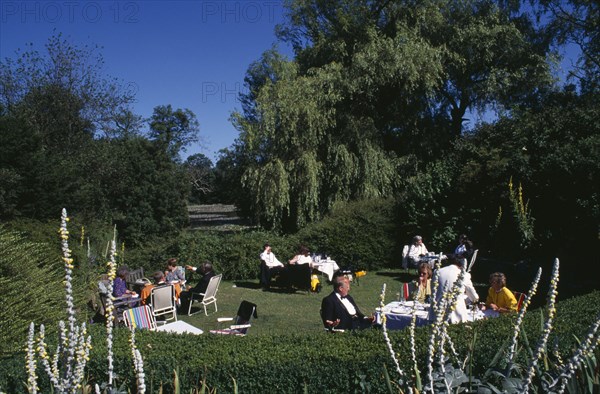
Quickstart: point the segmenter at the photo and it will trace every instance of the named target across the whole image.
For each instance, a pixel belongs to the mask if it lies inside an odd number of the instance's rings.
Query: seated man
[[[188,302],[190,301],[191,297],[191,293],[200,294],[205,293],[211,278],[216,275],[214,271],[211,263],[206,259],[200,266],[199,268],[186,265],[186,270],[199,271],[202,276],[198,283],[193,287],[188,285],[186,291],[182,291],[180,295],[181,306],[182,310],[187,310],[189,306]],[[202,300],[202,296],[196,296],[196,300]]]
[[[148,304],[152,289],[157,286],[166,285],[165,277],[164,273],[160,271],[156,271],[153,275],[153,280],[154,284],[147,284],[142,290],[140,296],[142,304],[144,305]]]
[[[321,308],[322,318],[324,326],[330,329],[341,329],[345,330],[360,329],[371,327],[374,320],[374,317],[367,317],[361,313],[353,298],[348,294],[350,289],[350,283],[348,278],[341,274],[336,274],[332,280],[333,286],[333,292],[323,299]]]
[[[260,269],[260,283],[263,288],[268,289],[270,286],[271,278],[275,275],[281,274],[284,270],[284,266],[276,257],[272,251],[270,244],[265,243],[264,247],[264,251],[260,255],[261,262]]]

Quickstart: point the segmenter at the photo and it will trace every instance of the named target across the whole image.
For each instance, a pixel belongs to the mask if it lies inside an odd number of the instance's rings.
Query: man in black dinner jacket
[[[350,286],[349,279],[342,274],[336,274],[332,280],[333,286],[333,292],[323,299],[321,309],[323,323],[326,328],[346,330],[367,328],[372,326],[373,318],[364,316],[360,311],[353,299],[349,294]]]

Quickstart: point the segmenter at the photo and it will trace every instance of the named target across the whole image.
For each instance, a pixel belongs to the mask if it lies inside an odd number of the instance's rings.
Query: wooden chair
[[[134,298],[128,295],[120,297],[113,297],[112,294],[109,294],[108,287],[109,283],[108,279],[104,277],[98,283],[98,290],[101,303],[101,308],[98,312],[104,317],[106,313],[107,302],[109,297],[111,298],[114,309],[115,322],[118,323],[122,322],[122,312],[127,309],[138,306],[140,302],[140,298]]]

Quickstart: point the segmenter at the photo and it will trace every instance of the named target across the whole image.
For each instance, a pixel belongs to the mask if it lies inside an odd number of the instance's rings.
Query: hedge
[[[279,260],[284,262],[296,254],[301,244],[309,247],[311,251],[330,254],[343,267],[349,266],[373,270],[399,263],[393,200],[366,200],[350,203],[340,204],[323,220],[309,225],[296,234],[284,235],[262,230],[240,230],[227,233],[214,231],[184,231],[176,238],[161,240],[153,240],[143,247],[130,251],[125,250],[126,262],[130,267],[143,266],[149,276],[154,270],[164,270],[165,261],[170,257],[177,257],[182,264],[197,265],[205,259],[212,262],[216,270],[230,280],[253,279],[257,277],[259,269],[259,257],[265,242],[269,242]]]
[[[305,384],[309,393],[332,393],[362,391],[361,383],[370,385],[372,392],[387,392],[382,368],[387,368],[393,380],[397,378],[381,332],[377,330],[332,335],[325,332],[317,335],[294,333],[290,326],[290,334],[276,337],[261,336],[231,337],[206,334],[199,336],[180,336],[157,332],[139,332],[135,337],[144,359],[147,386],[156,392],[162,383],[164,393],[173,392],[173,370],[177,368],[183,392],[188,392],[205,378],[209,387],[217,388],[219,392],[232,392],[234,378],[241,392],[262,392],[295,393],[303,392]],[[503,344],[512,334],[512,326],[515,316],[504,317],[450,327],[450,334],[457,349],[463,359],[474,332],[477,332],[474,365],[475,376],[481,376]],[[559,302],[553,333],[548,344],[555,344],[565,360],[576,343],[575,335],[581,339],[598,316],[600,308],[600,290],[586,295]],[[25,393],[24,354],[18,353],[11,357],[0,360],[0,392]],[[94,347],[88,367],[89,383],[106,382],[106,353],[104,329],[101,325],[92,325],[91,330]],[[116,329],[115,334],[115,368],[119,373],[119,381],[133,389],[134,379],[128,342],[129,334],[126,329]],[[410,370],[409,330],[389,333],[403,369]],[[524,322],[524,328],[533,347],[541,331],[540,316],[543,310],[535,310],[528,313]],[[417,328],[417,357],[424,371],[429,327]],[[41,392],[49,392],[48,382],[40,378]],[[42,378],[45,374],[40,370],[37,374]]]

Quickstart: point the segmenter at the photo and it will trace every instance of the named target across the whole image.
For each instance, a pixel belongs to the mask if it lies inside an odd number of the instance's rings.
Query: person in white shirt
[[[422,237],[417,234],[413,239],[412,243],[409,249],[407,259],[409,267],[416,268],[421,261],[421,257],[427,255],[428,251],[426,247],[423,242]]]
[[[458,297],[454,311],[450,315],[449,319],[450,323],[460,323],[468,320],[469,314],[465,301],[464,293],[474,304],[478,301],[479,297],[472,283],[470,273],[465,272],[462,285],[459,291],[460,295]],[[445,292],[451,292],[455,283],[464,267],[462,264],[462,259],[455,257],[449,258],[450,265],[440,269],[438,276],[438,286],[435,298],[439,304]],[[430,319],[434,319],[435,316],[432,308],[430,311]]]
[[[284,265],[278,260],[273,252],[269,243],[265,243],[264,250],[260,255],[261,264],[260,269],[260,284],[264,289],[268,289],[270,286],[271,278],[282,273],[284,269]]]
[[[301,246],[299,250],[299,253],[290,260],[289,261],[290,264],[298,264],[296,265],[308,264],[312,263],[312,258],[311,258],[309,249],[305,246]]]

